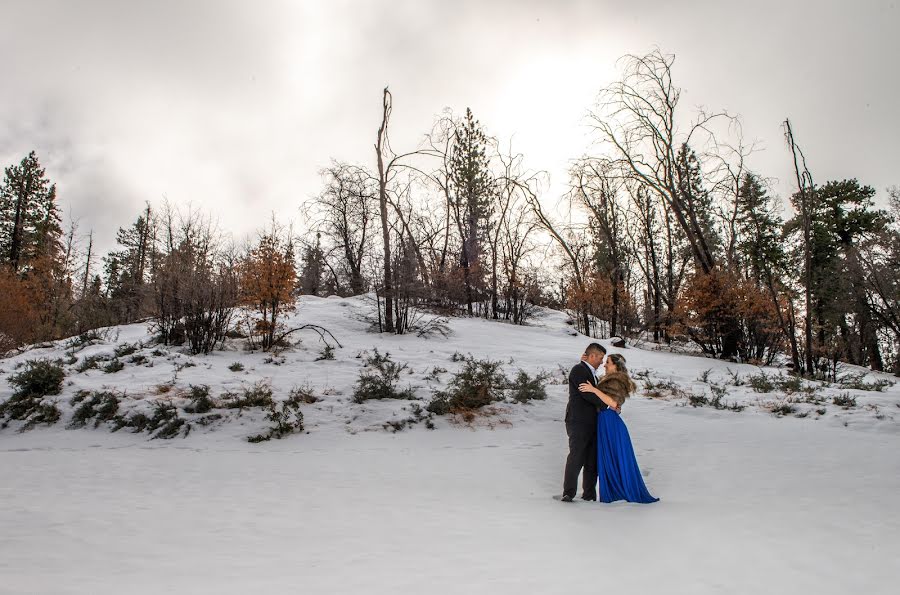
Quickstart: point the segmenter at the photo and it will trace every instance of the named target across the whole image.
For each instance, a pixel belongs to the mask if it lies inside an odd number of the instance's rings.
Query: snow
[[[283,364],[264,363],[269,354],[243,352],[236,341],[228,351],[195,357],[153,345],[141,349],[153,366],[128,364],[118,373],[67,370],[67,386],[57,399],[65,419],[56,425],[18,433],[14,424],[0,432],[0,593],[399,593],[559,593],[583,590],[630,593],[895,593],[899,582],[900,514],[894,498],[900,489],[900,387],[894,385],[881,392],[821,388],[825,400],[845,392],[857,398],[856,408],[796,403],[804,418],[771,415],[766,407],[786,397],[730,385],[724,400],[748,405],[742,413],[687,406],[683,398],[652,399],[639,395],[626,402],[624,413],[648,487],[662,502],[650,505],[556,502],[567,448],[564,427],[565,385],[550,384],[547,402],[501,405],[499,414],[468,425],[438,417],[435,431],[418,424],[394,434],[384,422],[410,417],[408,400],[355,404],[349,398],[362,363],[357,354],[377,348],[413,368],[406,381],[424,404],[461,364],[450,360],[455,352],[509,362],[508,372],[568,369],[589,340],[572,334],[562,314],[548,311],[529,328],[471,319],[450,320],[450,337],[382,336],[367,332],[366,299],[304,299],[295,320],[327,326],[343,344],[334,361],[315,361],[323,347],[315,334],[303,334],[299,347],[282,353]],[[113,388],[129,395],[122,407],[140,407],[194,384],[208,384],[213,396],[263,379],[269,380],[278,399],[295,386],[309,385],[322,401],[303,406],[307,432],[257,445],[245,441],[266,425],[260,413],[247,413],[172,440],[149,440],[147,434],[111,433],[105,427],[67,430],[68,400],[79,389]],[[663,352],[625,348],[630,369],[708,396],[708,384],[697,380],[708,369],[710,380],[724,384],[731,372],[757,374],[758,368]],[[115,346],[150,339],[145,325],[129,325],[76,355],[111,354]],[[27,358],[63,356],[62,342],[0,361],[1,379]],[[156,387],[174,379],[175,389],[161,395]],[[235,361],[245,365],[241,373],[227,369]],[[0,400],[12,393],[4,384]]]

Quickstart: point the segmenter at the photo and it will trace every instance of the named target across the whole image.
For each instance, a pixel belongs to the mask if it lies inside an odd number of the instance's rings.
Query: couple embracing
[[[591,343],[586,350],[581,362],[571,369],[568,380],[569,398],[565,418],[566,428],[569,440],[569,453],[565,468],[562,502],[572,502],[575,497],[579,472],[583,470],[582,499],[593,501],[598,499],[597,485],[599,479],[599,496],[602,502],[625,501],[647,503],[658,501],[647,490],[638,467],[628,431],[620,416],[622,404],[636,388],[628,373],[624,356],[617,354],[607,355],[604,347],[597,343]],[[606,374],[600,373],[601,365]]]

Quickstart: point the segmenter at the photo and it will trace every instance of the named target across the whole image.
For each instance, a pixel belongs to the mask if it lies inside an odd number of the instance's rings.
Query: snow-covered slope
[[[421,422],[393,431],[412,415],[413,401],[352,402],[353,387],[363,363],[359,356],[376,348],[411,367],[401,386],[411,386],[423,406],[460,366],[454,353],[505,361],[507,370],[548,371],[557,383],[590,340],[573,334],[561,313],[547,311],[529,328],[469,319],[450,320],[450,337],[383,336],[368,332],[366,299],[304,298],[293,322],[322,324],[342,343],[333,360],[316,361],[324,347],[315,334],[302,332],[300,345],[277,356],[243,351],[239,340],[223,352],[194,357],[152,344],[145,325],[120,326],[103,341],[76,352],[58,402],[64,416],[58,424],[18,433],[15,422],[0,433],[0,593],[398,593],[552,593],[579,590],[674,593],[894,593],[900,581],[895,555],[900,545],[900,516],[894,500],[900,486],[900,386],[867,392],[839,386],[755,392],[750,381],[779,371],[634,348],[621,349],[644,389],[626,404],[624,413],[648,487],[662,501],[654,505],[559,503],[549,497],[559,492],[567,446],[562,420],[567,387],[551,383],[546,402],[499,405],[496,413],[470,423],[438,417],[431,431]],[[163,440],[106,428],[65,429],[74,408],[67,403],[78,391],[107,389],[126,394],[121,409],[142,408],[162,398],[182,407],[189,385],[208,385],[213,397],[261,382],[270,383],[276,399],[286,398],[293,388],[306,387],[321,400],[303,406],[306,432],[259,444],[245,442],[267,425],[260,411],[229,412],[219,423],[193,427],[188,437]],[[0,379],[8,378],[25,359],[72,359],[64,342],[0,361]],[[126,366],[113,374],[97,369],[76,372],[88,356],[111,356],[125,345],[145,345],[120,359]],[[743,412],[690,405],[715,396],[721,394],[720,405],[745,405]],[[13,391],[0,381],[0,401]],[[867,375],[866,383],[888,376]]]

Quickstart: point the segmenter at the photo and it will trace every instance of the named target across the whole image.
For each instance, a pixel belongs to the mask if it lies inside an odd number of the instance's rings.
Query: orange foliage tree
[[[702,351],[718,358],[723,352],[722,338],[734,333],[738,335],[737,352],[743,361],[758,363],[770,363],[777,352],[784,347],[784,336],[779,323],[777,310],[766,292],[752,281],[724,271],[713,271],[706,274],[698,272],[689,279],[673,315],[674,323],[669,330],[676,334],[685,334],[701,347]]]
[[[618,289],[615,293],[612,282],[608,277],[592,275],[584,280],[583,288],[579,288],[576,283],[571,284],[567,293],[566,306],[576,314],[572,317],[579,321],[584,319],[586,314],[591,327],[587,329],[581,329],[578,324],[578,330],[590,336],[600,336],[608,334],[609,328],[599,329],[598,325],[605,321],[611,325],[614,316],[621,322],[635,318],[633,302],[630,295],[620,283]],[[613,300],[614,293],[618,295],[618,304]],[[627,326],[623,324],[618,327],[623,329]]]
[[[30,343],[36,340],[40,324],[39,313],[35,306],[38,303],[30,286],[17,275],[8,266],[0,266],[0,355],[24,344]]]
[[[240,273],[240,293],[242,303],[253,310],[248,319],[249,333],[251,345],[260,347],[264,350],[269,350],[280,342],[287,334],[280,321],[283,315],[295,308],[294,288],[297,275],[294,260],[293,248],[290,240],[283,240],[278,230],[274,228],[265,233],[256,245],[242,261]]]

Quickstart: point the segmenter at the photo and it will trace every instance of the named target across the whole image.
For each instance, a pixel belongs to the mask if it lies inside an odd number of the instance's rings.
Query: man
[[[592,393],[578,391],[579,384],[587,382],[596,387],[596,376],[606,354],[605,348],[597,343],[591,343],[587,348],[581,362],[572,368],[568,376],[569,397],[565,418],[566,429],[569,441],[569,453],[565,466],[562,502],[572,502],[576,494],[578,473],[583,469],[583,488],[582,499],[592,501],[597,500],[597,412],[608,407],[601,399]]]

